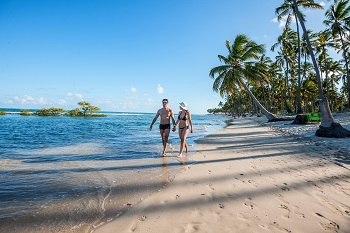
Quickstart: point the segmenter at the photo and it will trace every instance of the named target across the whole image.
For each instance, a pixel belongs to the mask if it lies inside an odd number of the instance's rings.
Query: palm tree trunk
[[[350,81],[349,70],[347,58],[346,53],[346,49],[344,44],[343,37],[341,31],[339,31],[340,35],[341,43],[342,43],[343,55],[345,61],[346,73],[347,77],[348,91],[348,107],[350,110]]]
[[[298,45],[298,69],[297,94],[296,103],[297,101],[297,111],[295,112],[299,113],[297,114],[302,113],[301,104],[301,69],[301,55],[300,38],[300,34],[299,29],[298,18],[295,12],[296,26],[297,24]]]
[[[288,78],[289,70],[289,66],[287,58],[285,58],[286,62],[286,75],[285,88],[284,93],[285,91],[285,105],[287,113],[290,113],[291,111],[287,102],[287,93],[288,91],[288,95],[289,99],[291,97],[290,90],[288,87],[289,77]]]
[[[271,113],[264,108],[264,107],[257,99],[247,86],[243,80],[242,82],[241,82],[243,86],[247,91],[254,101],[255,103],[261,111],[268,119],[269,121],[275,119],[276,117]]]

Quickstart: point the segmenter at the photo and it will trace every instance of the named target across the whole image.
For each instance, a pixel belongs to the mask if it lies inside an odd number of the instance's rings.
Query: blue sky
[[[266,44],[268,56],[275,57],[269,50],[283,30],[277,21],[274,11],[283,1],[279,0],[256,0],[244,1],[222,0],[148,0],[36,0],[0,0],[0,108],[30,108],[61,107],[69,110],[77,106],[77,101],[86,100],[106,111],[155,112],[161,107],[162,98],[168,98],[172,109],[178,110],[178,102],[185,101],[192,113],[206,113],[206,109],[216,107],[221,99],[219,95],[212,91],[213,80],[208,75],[211,68],[220,65],[217,54],[226,55],[225,40],[233,41],[237,34],[245,34],[258,43]],[[323,29],[324,11],[307,11],[307,27],[314,30]],[[324,1],[325,9],[331,2]]]

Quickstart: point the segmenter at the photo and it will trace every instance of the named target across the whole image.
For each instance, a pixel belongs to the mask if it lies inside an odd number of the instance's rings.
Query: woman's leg
[[[178,156],[178,157],[182,157],[182,154],[185,147],[186,147],[186,152],[187,150],[186,138],[188,134],[188,129],[184,128],[186,129],[180,130],[179,129],[179,134],[181,141],[180,148],[180,152]]]

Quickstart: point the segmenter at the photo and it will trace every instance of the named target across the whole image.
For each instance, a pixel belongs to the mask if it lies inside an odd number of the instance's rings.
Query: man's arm
[[[174,124],[172,131],[175,132],[176,130],[176,126],[180,120],[178,118]]]
[[[160,115],[159,110],[158,110],[156,115],[153,120],[150,126],[150,130],[152,130],[152,127],[153,125],[156,121],[159,116]]]
[[[171,109],[171,117],[173,125],[175,126],[175,122],[174,113]]]

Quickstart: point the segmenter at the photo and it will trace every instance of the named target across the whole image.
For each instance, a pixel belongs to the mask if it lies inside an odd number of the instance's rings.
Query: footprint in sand
[[[136,218],[141,221],[145,221],[147,217],[145,215],[143,216]]]
[[[246,202],[243,203],[246,207],[250,209],[254,209],[254,205],[252,204],[255,204],[250,201],[253,199],[249,198],[248,198]]]
[[[298,206],[294,206],[293,209],[293,213],[295,214],[300,218],[305,218],[305,215],[301,212],[300,211]]]
[[[286,213],[282,215],[283,217],[288,219],[289,217],[290,219],[290,208],[289,210],[288,206],[282,204],[278,207],[287,211]]]
[[[316,216],[317,214],[317,216],[327,220],[327,222],[325,223],[319,222],[320,226],[325,230],[328,231],[328,230],[336,232],[340,229],[339,225],[335,222],[327,218],[321,214],[319,213],[315,213]]]

